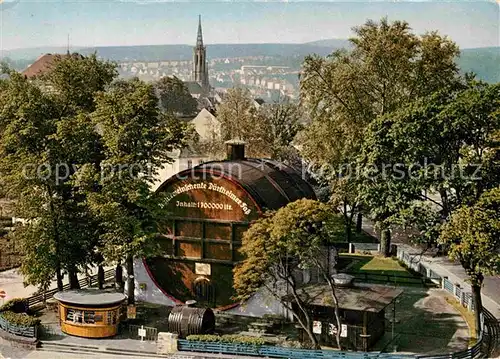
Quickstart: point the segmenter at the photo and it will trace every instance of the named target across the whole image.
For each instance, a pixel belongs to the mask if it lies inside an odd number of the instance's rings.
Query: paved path
[[[25,287],[23,284],[23,276],[19,273],[17,268],[0,272],[0,290],[4,290],[6,292],[6,296],[4,302],[14,298],[19,298],[28,297],[33,295],[37,292],[38,288],[34,286],[29,286]],[[50,289],[56,288],[57,285],[55,279],[51,285]],[[68,277],[69,276],[65,275],[63,280],[64,284],[68,284]],[[94,268],[89,274],[93,275],[97,273],[97,268]],[[85,274],[79,274],[78,278],[80,279],[85,278]],[[111,269],[113,267],[106,267],[105,270]],[[3,303],[0,301],[0,305]]]
[[[33,295],[37,290],[37,288],[33,286],[24,287],[23,282],[23,276],[18,273],[18,269],[11,269],[6,271],[0,272],[0,288],[6,292],[5,302],[13,298],[27,297]]]
[[[429,253],[420,256],[420,260],[429,268],[440,276],[447,276],[449,280],[460,285],[468,291],[472,291],[467,281],[467,275],[461,265],[450,261],[447,257],[434,257]],[[500,319],[500,276],[485,276],[484,285],[482,289],[482,299],[484,307],[494,315]],[[378,232],[373,228],[373,224],[367,220],[363,218],[363,229],[370,234],[380,239]],[[401,243],[397,246],[403,246],[406,253],[418,255],[422,252],[418,249]],[[398,243],[398,236],[396,235],[393,239],[393,243]]]

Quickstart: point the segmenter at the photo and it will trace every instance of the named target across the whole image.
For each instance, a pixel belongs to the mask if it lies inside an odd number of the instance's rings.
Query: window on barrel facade
[[[211,303],[215,301],[215,295],[213,286],[209,279],[205,277],[198,277],[193,284],[193,290],[196,300],[200,302],[204,302]]]
[[[187,165],[188,169],[192,168],[192,160],[188,160],[187,163]]]

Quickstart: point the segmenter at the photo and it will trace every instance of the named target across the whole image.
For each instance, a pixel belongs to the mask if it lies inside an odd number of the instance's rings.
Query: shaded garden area
[[[465,320],[455,308],[447,302],[447,295],[444,291],[437,289],[407,288],[396,304],[396,321],[394,325],[395,341],[380,342],[386,348],[378,347],[377,349],[389,352],[395,349],[399,352],[425,354],[439,354],[467,349],[469,338],[469,328]],[[392,314],[390,310],[386,315],[388,323],[386,337],[392,337]]]

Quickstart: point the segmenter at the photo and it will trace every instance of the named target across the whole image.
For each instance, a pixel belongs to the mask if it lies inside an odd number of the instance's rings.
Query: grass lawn
[[[362,280],[378,282],[386,282],[406,284],[422,284],[421,276],[411,273],[405,268],[395,259],[379,256],[352,254],[341,254],[339,262],[340,266],[339,270],[355,275],[358,279]]]
[[[453,307],[459,312],[466,322],[469,328],[470,336],[469,344],[470,346],[474,345],[477,341],[476,334],[476,325],[475,318],[474,314],[460,304],[456,299],[449,295],[445,297],[446,302],[450,304]]]

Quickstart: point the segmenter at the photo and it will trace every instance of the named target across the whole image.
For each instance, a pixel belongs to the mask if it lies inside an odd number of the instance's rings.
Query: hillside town
[[[269,57],[210,58],[201,14],[193,33],[193,60],[137,61],[112,62],[97,56],[73,52],[44,54],[20,72],[3,65],[0,90],[0,358],[30,359],[110,357],[163,358],[415,358],[500,358],[500,83],[487,83],[461,71],[455,60],[460,50],[452,38],[438,32],[415,34],[406,21],[368,20],[353,29],[352,49],[305,56],[299,69]]]
[[[261,61],[265,59],[259,57],[252,57],[248,58],[238,58],[210,59],[208,62],[209,77],[210,81],[214,86],[222,91],[237,85],[242,85],[249,88],[253,96],[268,99],[272,101],[280,96],[296,100],[298,95],[298,70],[285,66],[244,65],[244,63]],[[184,81],[189,81],[192,76],[192,69],[193,65],[192,61],[165,61],[161,62],[123,62],[119,64],[120,76],[127,78],[136,76],[145,81],[153,81],[165,76],[175,76]]]

